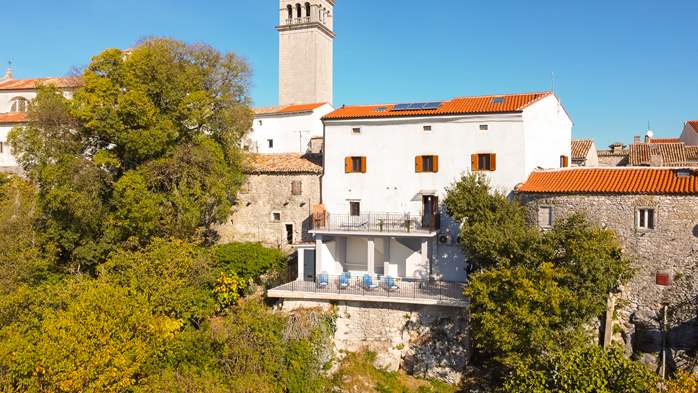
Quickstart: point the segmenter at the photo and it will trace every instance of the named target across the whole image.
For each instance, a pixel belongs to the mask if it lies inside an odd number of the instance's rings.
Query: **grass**
[[[333,378],[334,385],[344,392],[389,393],[454,393],[458,391],[457,387],[437,381],[419,379],[406,375],[403,371],[391,372],[379,369],[373,366],[377,354],[370,352],[350,353],[341,363],[338,371]]]

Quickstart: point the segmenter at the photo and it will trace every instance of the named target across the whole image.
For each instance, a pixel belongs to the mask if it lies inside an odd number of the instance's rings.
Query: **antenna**
[[[554,94],[555,92],[555,87],[556,89],[555,82],[555,75],[554,71],[552,72],[551,73],[551,90]]]

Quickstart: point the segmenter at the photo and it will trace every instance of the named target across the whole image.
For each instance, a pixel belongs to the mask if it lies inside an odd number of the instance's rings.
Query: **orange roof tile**
[[[571,144],[572,160],[582,160],[586,159],[587,155],[593,144],[593,140],[572,140]]]
[[[247,156],[245,172],[253,174],[266,173],[303,173],[318,174],[322,173],[322,167],[315,162],[313,162],[316,157],[304,156],[297,154],[292,154],[251,154]]]
[[[58,88],[76,88],[82,86],[82,78],[78,77],[57,77],[53,78],[41,78],[18,80],[11,79],[0,83],[0,90],[16,90],[33,89],[37,88],[41,85],[52,85]]]
[[[686,146],[686,156],[687,160],[692,161],[698,161],[698,146]]]
[[[685,146],[682,141],[681,143],[659,143],[655,144],[637,143],[630,145],[628,156],[628,160],[632,166],[650,165],[652,160],[652,156],[659,156],[662,165],[680,165],[686,161],[686,151]]]
[[[651,138],[649,142],[650,143],[654,144],[669,143],[681,143],[680,138]]]
[[[504,113],[519,112],[528,106],[552,94],[551,92],[531,93],[469,97],[460,97],[445,101],[438,109],[428,110],[414,110],[392,111],[397,104],[393,104],[358,106],[346,106],[338,109],[323,117],[323,120],[333,120],[365,118],[407,117],[422,116],[438,116],[483,113]]]
[[[23,123],[27,121],[27,114],[23,112],[18,112],[14,113],[10,113],[0,114],[0,123]]]
[[[698,120],[694,120],[692,121],[688,121],[688,123],[698,134]]]
[[[605,168],[583,168],[576,168],[533,172],[525,183],[517,188],[518,193],[567,193],[596,194],[600,193],[621,194],[689,194],[698,196],[698,169],[679,168],[634,168],[630,167],[620,168],[611,167]],[[680,172],[688,176],[679,176]]]
[[[308,112],[318,108],[326,104],[327,103],[310,103],[312,104],[307,104],[289,105],[273,107],[261,108],[257,108],[253,109],[254,113],[258,115],[285,114],[294,113]]]

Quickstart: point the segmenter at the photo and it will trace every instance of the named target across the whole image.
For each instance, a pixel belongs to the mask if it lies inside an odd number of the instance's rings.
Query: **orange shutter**
[[[415,159],[415,171],[416,173],[420,173],[423,172],[423,160],[422,156],[416,156]]]
[[[565,168],[569,166],[568,156],[562,155],[561,158],[561,167]]]
[[[361,157],[361,171],[362,173],[366,173],[366,157]]]
[[[345,173],[351,173],[352,171],[352,157],[346,157],[345,160]]]
[[[491,171],[495,171],[496,169],[496,154],[490,154],[490,169]]]
[[[477,154],[472,154],[471,157],[471,171],[475,171],[479,170],[478,163],[479,163]]]
[[[433,158],[433,172],[438,172],[439,170],[439,157],[436,155],[434,155]]]

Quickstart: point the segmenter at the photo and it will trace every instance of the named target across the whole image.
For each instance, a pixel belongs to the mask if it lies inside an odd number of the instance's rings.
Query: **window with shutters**
[[[359,216],[360,214],[360,202],[356,201],[351,201],[349,202],[350,206],[350,215],[353,216]]]
[[[488,153],[480,153],[471,155],[471,165],[472,171],[496,171],[496,154]]]
[[[636,219],[636,223],[637,229],[646,230],[651,230],[655,229],[655,209],[649,208],[642,208],[637,210]]]
[[[560,166],[561,168],[565,168],[569,166],[569,160],[568,156],[564,155],[561,155],[560,158]]]
[[[345,157],[345,173],[366,173],[366,157],[360,156],[355,156],[351,157]]]
[[[302,181],[292,181],[291,186],[292,184],[292,195],[302,195]]]
[[[549,206],[541,206],[538,210],[538,222],[540,227],[545,229],[546,228],[551,228],[553,223],[553,208]]]
[[[434,173],[438,172],[438,156],[434,155],[426,155],[422,156],[416,156],[415,161],[415,171],[418,173],[429,172]]]

